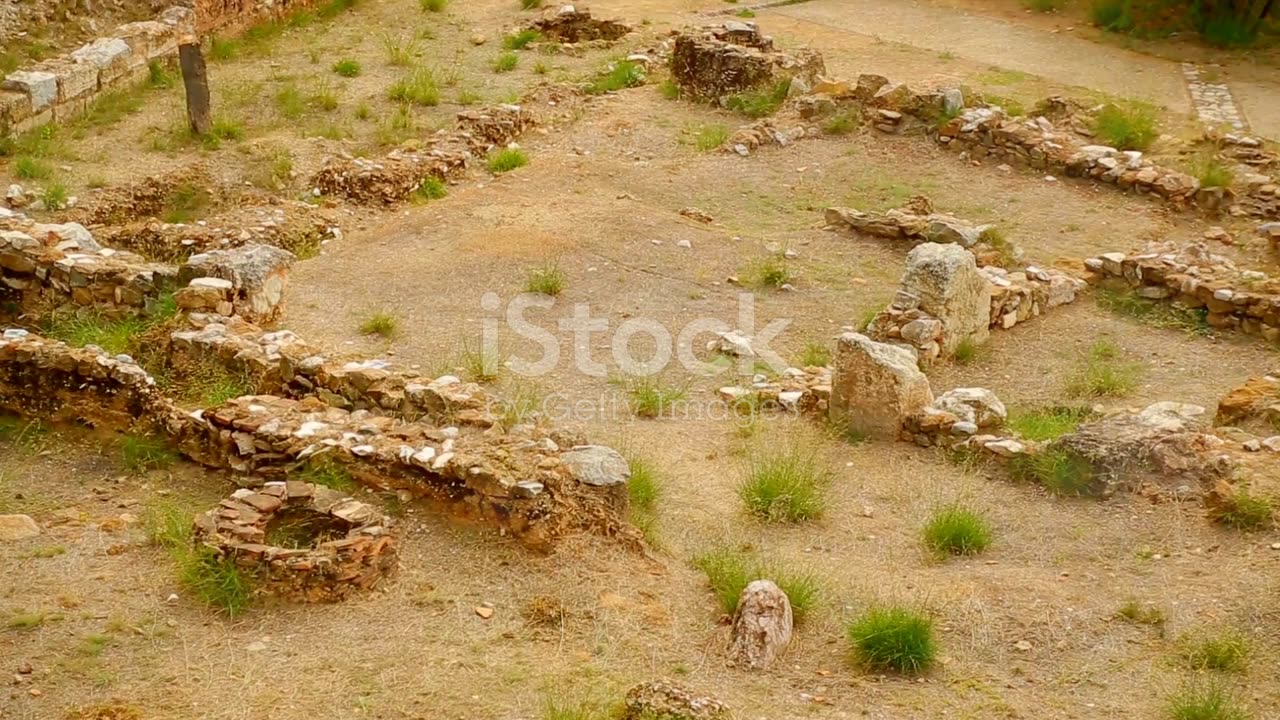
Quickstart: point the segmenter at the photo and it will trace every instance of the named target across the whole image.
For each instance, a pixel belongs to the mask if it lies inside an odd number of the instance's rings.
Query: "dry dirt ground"
[[[1210,523],[1197,503],[1069,499],[950,463],[934,452],[901,444],[844,442],[811,423],[771,416],[744,430],[727,421],[635,418],[625,411],[576,421],[594,438],[626,446],[658,467],[664,481],[652,554],[645,558],[588,538],[573,539],[552,556],[535,555],[481,528],[460,527],[424,508],[394,506],[406,527],[400,577],[370,597],[330,606],[258,605],[231,621],[200,606],[179,587],[167,555],[146,543],[138,518],[166,502],[201,511],[232,488],[227,478],[182,465],[137,476],[122,468],[114,441],[69,430],[0,441],[0,513],[27,512],[47,527],[42,537],[0,547],[0,677],[22,676],[0,692],[0,718],[57,718],[113,703],[137,708],[143,718],[542,718],[547,699],[608,705],[636,682],[665,676],[725,700],[741,718],[1161,718],[1166,695],[1196,675],[1179,661],[1186,637],[1234,627],[1254,648],[1247,672],[1226,678],[1258,719],[1280,716],[1280,586],[1276,532],[1240,533]],[[582,302],[614,328],[631,318],[651,318],[674,333],[694,318],[736,319],[742,292],[754,302],[758,327],[779,318],[793,321],[773,345],[789,358],[861,321],[892,295],[907,249],[823,230],[820,211],[833,203],[880,210],[926,193],[940,210],[999,225],[1032,261],[1047,264],[1164,239],[1186,242],[1201,236],[1208,222],[1108,190],[963,163],[919,137],[886,138],[863,132],[739,156],[699,152],[690,142],[698,128],[742,122],[728,113],[667,99],[651,84],[588,101],[573,121],[522,142],[531,164],[496,178],[478,169],[440,201],[351,215],[343,237],[294,269],[283,326],[339,353],[381,355],[434,372],[459,368],[458,352],[480,336],[486,291],[508,301],[523,289],[528,269],[554,260],[568,279],[553,307],[529,310],[526,319],[551,331]],[[287,32],[213,65],[214,88],[245,136],[210,151],[168,143],[181,112],[176,90],[150,90],[142,107],[115,123],[82,126],[60,138],[57,174],[77,192],[201,160],[225,181],[246,180],[278,149],[291,154],[296,194],[325,153],[376,146],[447,122],[463,89],[497,100],[545,78],[577,79],[602,66],[618,49],[573,57],[525,52],[511,74],[491,71],[502,29],[524,17],[509,0],[457,2],[442,14],[423,13],[403,0],[369,0],[335,19]],[[1114,407],[1171,399],[1211,406],[1230,386],[1277,365],[1275,349],[1238,337],[1205,337],[1108,314],[1087,298],[995,336],[975,364],[933,368],[934,390],[983,385],[1017,408],[1064,401],[1067,381],[1096,338],[1108,338],[1140,371],[1132,394],[1099,402]],[[691,557],[721,543],[748,546],[763,558],[818,576],[823,598],[777,667],[753,674],[724,666],[728,628]],[[749,452],[796,438],[815,445],[832,474],[829,511],[817,522],[793,526],[762,525],[745,517],[735,492]],[[867,674],[851,663],[843,623],[880,601],[922,607],[937,620],[942,660],[919,679]],[[897,44],[831,34],[821,46],[837,75],[869,70],[914,81],[955,77],[1031,93],[1062,88],[960,57],[943,60]],[[392,127],[385,88],[408,70],[386,65],[383,35],[421,37],[416,63],[458,76],[438,107],[414,109],[414,130]],[[919,528],[933,509],[958,500],[986,512],[996,530],[995,546],[976,558],[939,562],[921,548]],[[573,337],[559,333],[563,359],[552,372],[530,380],[503,373],[497,393],[537,389],[571,400],[624,399],[615,383],[573,369]],[[615,0],[604,7],[655,32],[723,3]],[[793,292],[745,290],[729,282],[778,251],[789,247]],[[279,97],[291,85],[305,97],[328,88],[339,106],[286,118]],[[662,379],[705,401],[730,377],[702,378],[672,368]],[[399,327],[390,341],[360,335],[359,325],[375,311],[395,315]],[[1274,268],[1275,257],[1249,241],[1223,250],[1250,267]],[[1130,600],[1162,611],[1163,624],[1134,624],[1116,615]],[[564,607],[562,618],[533,624],[524,611],[547,598]],[[539,348],[504,329],[503,352],[534,359]],[[362,62],[361,76],[339,79],[328,67],[346,55]],[[609,335],[596,334],[587,348],[611,369]],[[680,215],[689,206],[711,215],[709,225]],[[760,11],[764,30],[791,21]],[[473,612],[483,602],[496,609],[489,621]]]

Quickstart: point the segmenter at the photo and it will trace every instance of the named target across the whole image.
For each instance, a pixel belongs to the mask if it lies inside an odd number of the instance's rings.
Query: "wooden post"
[[[205,61],[199,44],[195,42],[187,42],[179,46],[179,59],[185,89],[187,109],[192,132],[199,136],[206,136],[211,130],[211,119],[210,96]]]

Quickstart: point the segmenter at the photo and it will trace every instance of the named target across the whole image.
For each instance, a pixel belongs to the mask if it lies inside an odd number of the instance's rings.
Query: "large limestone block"
[[[785,649],[791,640],[793,627],[793,613],[787,594],[772,581],[763,579],[751,582],[741,593],[733,623],[733,640],[730,652],[731,659],[739,666],[751,669],[768,668]]]
[[[903,417],[919,413],[934,400],[928,379],[919,369],[916,354],[905,347],[876,342],[861,334],[847,332],[838,338],[830,408],[831,417],[856,432],[881,439],[897,439]]]
[[[50,72],[36,71],[16,71],[8,74],[0,85],[3,89],[16,91],[26,94],[30,99],[32,109],[38,112],[48,107],[57,101],[58,93],[58,86],[57,77]]]
[[[230,282],[235,291],[237,312],[251,321],[270,321],[279,315],[290,268],[296,257],[286,250],[268,245],[250,244],[238,248],[212,251],[191,256],[179,272],[179,281],[188,283],[195,278],[220,278]]]
[[[966,337],[976,343],[985,342],[989,336],[991,285],[979,272],[973,254],[958,245],[950,244],[924,243],[911,250],[907,258],[907,269],[902,280],[902,290],[919,299],[919,308],[943,322],[942,357],[949,356]]]

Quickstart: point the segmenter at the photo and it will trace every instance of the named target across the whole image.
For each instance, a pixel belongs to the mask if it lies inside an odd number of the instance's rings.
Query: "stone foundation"
[[[242,489],[195,519],[195,538],[198,543],[235,562],[236,566],[253,578],[256,590],[302,602],[330,602],[344,599],[353,592],[371,590],[397,570],[396,542],[388,520],[371,506],[324,486],[294,481],[268,482],[259,490]],[[295,522],[305,536],[312,525],[322,530],[305,545],[297,541],[288,547],[271,544],[272,524],[282,522]]]
[[[675,37],[671,60],[671,75],[684,93],[695,99],[718,102],[733,94],[770,87],[796,77],[809,84],[825,70],[821,56],[814,51],[804,50],[791,54],[774,50],[771,38],[761,35],[754,23],[730,21],[717,26],[698,31],[682,32]]]
[[[594,18],[587,8],[566,5],[546,12],[543,16],[526,27],[540,34],[540,39],[560,44],[571,44],[590,43],[604,45],[611,44],[631,32],[631,27],[619,21]]]
[[[1085,261],[1090,283],[1131,291],[1144,298],[1169,302],[1186,309],[1204,311],[1206,323],[1215,328],[1238,330],[1247,334],[1259,335],[1271,342],[1280,342],[1280,281],[1257,271],[1241,271],[1225,258],[1209,253],[1203,244],[1196,243],[1177,249],[1169,245],[1157,246],[1138,254],[1108,253]]]

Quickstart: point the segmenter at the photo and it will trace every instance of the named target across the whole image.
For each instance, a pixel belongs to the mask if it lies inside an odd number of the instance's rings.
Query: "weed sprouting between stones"
[[[1036,453],[1017,456],[1010,463],[1009,468],[1011,473],[1016,479],[1041,485],[1056,495],[1065,496],[1078,496],[1094,494],[1094,476],[1092,466],[1087,460],[1064,448],[1049,446]]]
[[[1028,440],[1039,441],[1050,441],[1074,431],[1081,423],[1092,415],[1092,411],[1083,407],[1057,406],[1034,408],[1015,408],[1010,411],[1005,425],[1020,437]]]

